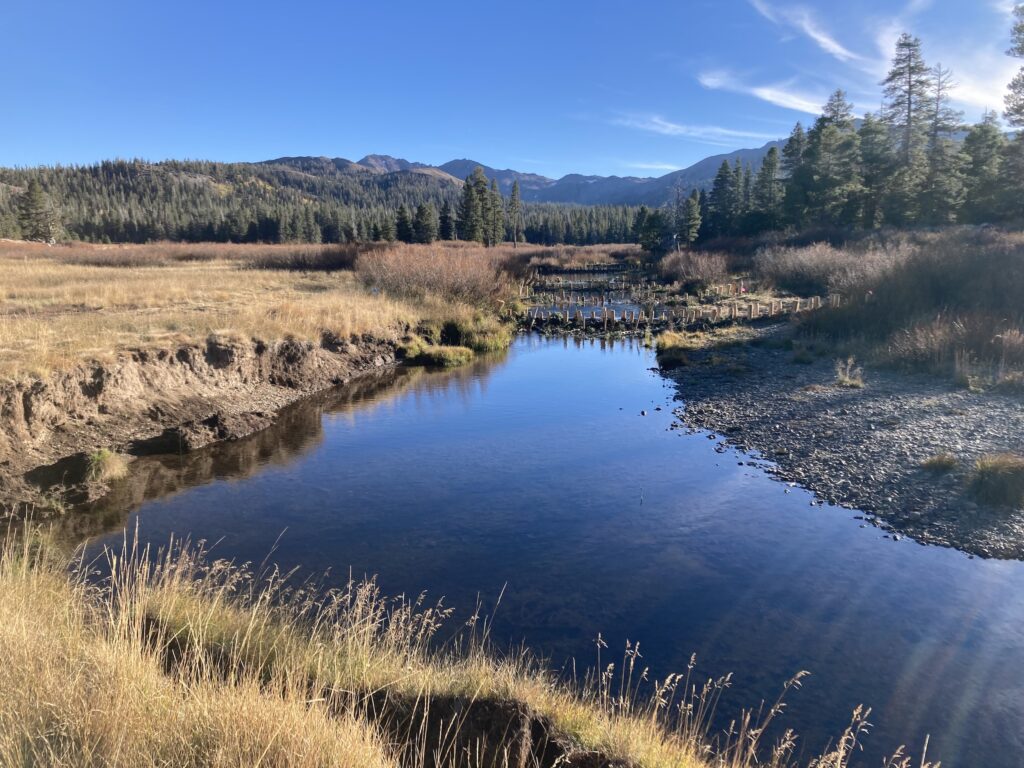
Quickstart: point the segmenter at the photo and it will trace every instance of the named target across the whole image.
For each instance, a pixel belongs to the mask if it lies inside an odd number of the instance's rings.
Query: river
[[[79,536],[91,535],[92,547],[119,546],[123,527],[160,546],[174,534],[208,542],[219,557],[331,574],[335,581],[376,574],[384,593],[441,597],[464,616],[480,600],[493,618],[493,638],[501,645],[528,644],[559,669],[592,665],[599,631],[613,652],[636,640],[653,677],[684,669],[693,652],[706,675],[734,674],[723,714],[775,697],[785,680],[802,669],[812,673],[789,698],[784,723],[798,731],[806,756],[840,733],[856,704],[870,705],[874,725],[861,764],[874,765],[903,742],[916,754],[930,733],[929,757],[947,766],[1019,767],[1024,761],[1024,563],[973,559],[957,551],[889,539],[850,510],[812,505],[812,495],[774,480],[750,457],[720,447],[714,436],[673,428],[676,390],[654,370],[654,354],[635,341],[608,343],[520,336],[507,354],[453,372],[393,371],[313,399],[286,412],[275,427],[247,440],[187,455],[142,458],[106,501],[74,522]]]

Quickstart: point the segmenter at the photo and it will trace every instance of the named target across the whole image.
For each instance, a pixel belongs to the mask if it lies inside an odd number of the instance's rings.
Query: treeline
[[[519,241],[542,244],[598,244],[631,240],[637,209],[619,206],[585,208],[548,204],[521,204],[516,193],[507,200],[488,184],[482,170],[473,174],[462,189],[456,182],[421,173],[346,173],[332,167],[298,167],[275,163],[231,164],[192,161],[152,163],[137,160],[104,162],[89,166],[0,169],[0,237],[41,240],[66,239],[93,242],[141,243],[165,240],[188,242],[337,243],[403,239],[426,241],[437,238],[478,240],[482,242]]]
[[[642,221],[646,210],[623,206],[603,206],[575,207],[553,204],[524,204],[521,199],[518,181],[514,182],[508,199],[502,195],[495,180],[488,181],[482,167],[478,166],[465,181],[457,205],[445,200],[439,213],[431,203],[422,203],[413,211],[404,205],[399,207],[393,229],[386,220],[372,231],[373,240],[398,240],[411,243],[429,243],[435,240],[458,240],[478,242],[490,246],[504,242],[555,245],[561,244],[582,245],[635,242],[638,234],[637,222]]]
[[[892,68],[884,82],[883,110],[857,121],[843,91],[835,92],[810,130],[797,123],[781,153],[772,147],[759,169],[723,161],[709,193],[678,194],[674,208],[641,212],[638,237],[647,250],[666,250],[676,243],[685,244],[722,237],[749,236],[776,230],[842,229],[1020,222],[1024,219],[1024,131],[1007,137],[995,112],[987,112],[980,123],[969,127],[962,125],[962,114],[953,108],[950,95],[955,87],[952,73],[940,66],[929,67],[923,58],[920,40],[905,33],[898,41]],[[1010,86],[1005,117],[1011,126],[1024,129],[1024,67]],[[1011,55],[1024,58],[1024,6],[1018,6]]]

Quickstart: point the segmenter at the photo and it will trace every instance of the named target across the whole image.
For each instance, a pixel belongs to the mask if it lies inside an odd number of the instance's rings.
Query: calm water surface
[[[819,749],[844,726],[857,703],[872,706],[874,726],[862,764],[873,765],[902,742],[918,748],[931,733],[930,757],[948,766],[1021,766],[1024,754],[1024,563],[973,560],[956,551],[887,540],[847,510],[811,506],[811,495],[773,480],[734,451],[716,453],[714,440],[669,429],[675,390],[651,370],[653,355],[638,345],[520,338],[506,357],[455,372],[395,371],[291,409],[276,427],[249,440],[185,457],[144,458],[108,502],[78,523],[101,544],[119,542],[122,526],[139,527],[143,539],[164,545],[172,533],[213,542],[217,556],[260,563],[267,555],[286,569],[377,576],[385,593],[427,594],[468,612],[480,597],[490,608],[505,589],[494,617],[494,635],[501,642],[530,644],[560,667],[573,657],[581,667],[595,662],[593,640],[600,631],[614,651],[633,639],[656,676],[683,669],[694,651],[707,675],[735,674],[725,705],[730,712],[776,695],[783,681],[801,669],[814,673],[790,699],[785,723],[797,729],[807,750]]]

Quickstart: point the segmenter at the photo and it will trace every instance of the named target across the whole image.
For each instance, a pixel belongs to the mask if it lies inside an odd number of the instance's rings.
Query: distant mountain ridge
[[[435,166],[386,155],[372,154],[354,162],[343,158],[309,157],[283,157],[254,164],[289,168],[313,176],[337,177],[347,175],[364,175],[415,174],[432,178],[440,185],[460,184],[479,165],[489,179],[496,180],[503,194],[508,195],[515,181],[519,182],[522,197],[525,202],[589,205],[639,205],[660,206],[673,200],[677,187],[686,191],[709,188],[722,162],[750,164],[756,171],[771,147],[781,148],[785,141],[777,140],[758,148],[747,148],[708,157],[690,166],[659,177],[605,176],[570,174],[558,179],[509,169],[497,169],[470,159],[457,159]]]

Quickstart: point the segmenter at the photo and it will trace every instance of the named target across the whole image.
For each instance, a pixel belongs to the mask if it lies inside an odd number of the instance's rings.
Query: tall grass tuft
[[[88,476],[91,481],[107,482],[123,478],[128,472],[128,462],[124,456],[106,449],[101,449],[88,456]]]
[[[1010,453],[984,455],[976,461],[970,487],[973,494],[983,502],[996,505],[1019,507],[1024,504],[1024,456]]]
[[[835,377],[837,385],[844,388],[859,389],[865,386],[863,375],[863,369],[857,365],[855,358],[851,356],[844,360],[837,360],[835,364]]]

